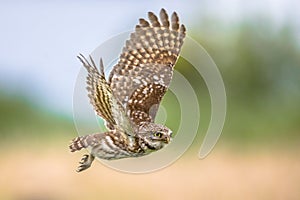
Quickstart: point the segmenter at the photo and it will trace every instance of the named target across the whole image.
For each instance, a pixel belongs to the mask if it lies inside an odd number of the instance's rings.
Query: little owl
[[[108,160],[142,156],[158,150],[162,148],[169,143],[172,135],[172,131],[164,125],[154,123],[155,117],[160,103],[170,84],[172,77],[174,66],[178,58],[183,42],[186,30],[184,25],[180,25],[178,16],[175,11],[172,15],[170,21],[168,15],[164,9],[161,9],[159,18],[152,12],[148,13],[149,21],[143,19],[139,19],[139,24],[135,26],[135,31],[131,34],[123,49],[117,64],[113,68],[108,78],[105,77],[102,59],[100,59],[100,72],[97,68],[91,56],[87,60],[81,53],[78,58],[81,62],[88,72],[87,81],[88,96],[95,111],[105,122],[106,127],[109,131],[102,133],[97,133],[78,137],[72,140],[69,147],[72,152],[86,148],[90,149],[90,153],[83,156],[77,171],[80,172],[90,167],[95,157]]]

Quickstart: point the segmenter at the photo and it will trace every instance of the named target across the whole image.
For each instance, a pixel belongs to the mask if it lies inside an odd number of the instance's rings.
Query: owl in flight
[[[184,25],[179,23],[179,19],[177,13],[173,12],[170,20],[165,10],[162,8],[159,15],[160,21],[154,13],[150,12],[148,14],[149,21],[143,19],[139,19],[139,24],[135,26],[135,31],[131,34],[123,49],[117,64],[113,68],[108,78],[104,75],[104,67],[102,59],[100,59],[100,72],[97,68],[91,56],[87,60],[81,53],[78,58],[86,69],[88,73],[87,80],[87,84],[88,96],[93,107],[97,114],[104,119],[108,131],[103,133],[98,133],[77,137],[71,141],[69,147],[71,152],[78,151],[84,148],[90,149],[90,153],[83,156],[77,171],[80,172],[90,167],[95,157],[108,160],[142,156],[158,150],[162,148],[169,143],[172,135],[172,131],[164,125],[155,124],[155,117],[160,103],[170,84],[172,77],[174,66],[178,58],[185,36],[186,29]]]

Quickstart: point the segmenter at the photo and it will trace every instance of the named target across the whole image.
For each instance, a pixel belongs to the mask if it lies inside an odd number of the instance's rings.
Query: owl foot
[[[76,171],[79,172],[83,171],[84,170],[85,170],[90,167],[95,157],[93,155],[89,154],[85,154],[82,158],[80,162],[78,163],[80,164]]]

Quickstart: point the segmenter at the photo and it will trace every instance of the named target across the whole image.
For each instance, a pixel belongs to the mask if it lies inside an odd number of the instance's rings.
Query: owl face
[[[165,126],[148,122],[142,122],[139,127],[138,136],[142,143],[141,147],[144,147],[144,150],[158,150],[162,148],[170,142],[172,134],[171,130]]]

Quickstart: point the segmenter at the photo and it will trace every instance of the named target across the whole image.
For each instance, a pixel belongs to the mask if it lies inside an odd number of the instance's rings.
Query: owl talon
[[[82,158],[80,162],[78,163],[81,165],[79,165],[77,170],[75,171],[80,172],[90,167],[95,157],[92,155],[85,154]]]
[[[79,163],[80,164],[84,164],[86,161],[87,163],[87,161],[89,157],[88,153],[87,155],[86,153],[81,159]]]

